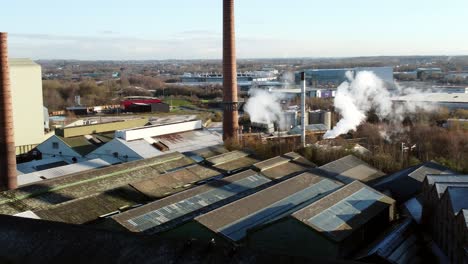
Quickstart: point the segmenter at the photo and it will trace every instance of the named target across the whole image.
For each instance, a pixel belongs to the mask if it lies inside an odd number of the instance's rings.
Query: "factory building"
[[[254,164],[260,161],[260,160],[256,158],[249,153],[248,152],[235,150],[227,153],[225,153],[208,158],[205,161],[207,164],[220,171],[224,173],[229,175],[249,168]]]
[[[263,190],[222,207],[197,217],[186,226],[185,232],[187,238],[193,237],[208,241],[212,239],[220,243],[229,243],[239,244],[244,243],[248,230],[254,228],[271,221],[284,217],[335,190],[339,188],[342,184],[338,182],[322,177],[319,171],[311,171],[296,176]]]
[[[17,154],[21,154],[20,149],[25,149],[30,150],[34,146],[40,143],[44,140],[44,126],[43,105],[42,89],[41,66],[29,59],[9,59],[11,91],[13,110],[14,137]]]
[[[168,238],[177,238],[185,240],[187,239],[182,230],[185,229],[179,227],[197,216],[241,198],[250,194],[266,186],[271,185],[272,181],[258,173],[251,170],[249,170],[221,179],[212,181],[208,184],[202,185],[157,201],[148,204],[112,217],[112,220],[131,232],[140,232],[150,235],[158,234],[158,236],[165,236],[161,232],[178,227],[179,231],[168,234]]]
[[[360,72],[365,71],[369,71],[375,74],[386,83],[389,87],[393,87],[394,82],[393,77],[393,67],[358,67],[356,68],[328,69],[313,69],[305,70],[306,85],[316,88],[325,87],[334,88],[338,87],[342,82],[348,81],[347,73],[354,77]],[[295,83],[300,85],[300,73],[295,73]]]
[[[427,175],[432,174],[451,174],[455,173],[446,167],[434,162],[427,162],[398,171],[379,180],[373,183],[372,187],[380,191],[388,193],[400,204],[403,203],[417,195],[422,191],[423,182]]]
[[[293,211],[285,217],[271,217],[261,225],[255,225],[248,233],[248,243],[250,247],[270,252],[287,253],[291,255],[333,258],[344,258],[357,252],[364,245],[372,241],[381,230],[386,228],[394,218],[394,200],[358,181],[355,181],[315,201],[308,204],[301,209]]]
[[[371,166],[363,161],[352,155],[349,155],[342,158],[326,164],[320,167],[319,168],[325,172],[328,176],[342,182],[346,184],[350,183],[356,180],[369,184],[385,175],[384,173]]]
[[[423,184],[422,205],[423,203],[422,220],[424,228],[431,234],[434,241],[444,253],[450,263],[468,263],[468,198],[468,175],[428,175]]]
[[[395,97],[392,100],[394,104],[422,103],[435,106],[444,107],[448,108],[449,110],[464,109],[468,109],[468,93],[443,93],[437,92],[439,93],[426,93],[422,96],[417,94],[413,94]]]

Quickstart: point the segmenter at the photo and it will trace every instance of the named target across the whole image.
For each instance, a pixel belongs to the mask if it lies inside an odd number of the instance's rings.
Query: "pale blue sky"
[[[248,0],[236,0],[236,16],[237,50],[239,58],[292,57],[327,57],[393,55],[428,55],[432,54],[449,55],[468,54],[467,0],[391,0]],[[222,0],[84,0],[76,1],[56,0],[9,0],[2,3],[0,21],[0,31],[10,32],[10,57],[29,57],[37,59],[221,59]]]

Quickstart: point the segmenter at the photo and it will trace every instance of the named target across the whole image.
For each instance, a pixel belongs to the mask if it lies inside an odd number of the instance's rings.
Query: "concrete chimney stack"
[[[16,156],[14,138],[13,115],[12,101],[11,92],[9,71],[7,41],[7,33],[0,32],[0,190],[13,189],[17,187]]]
[[[235,31],[234,8],[234,0],[223,0],[223,105],[224,109],[223,122],[223,140],[231,140],[231,142],[237,142],[238,138],[238,107],[237,84],[237,72],[235,48]]]

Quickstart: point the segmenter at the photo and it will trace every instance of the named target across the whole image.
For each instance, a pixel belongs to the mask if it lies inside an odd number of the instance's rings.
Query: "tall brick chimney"
[[[237,142],[238,138],[238,107],[237,84],[237,71],[235,49],[235,41],[234,0],[223,0],[223,105],[224,109],[223,122],[223,140],[231,140],[231,142]]]
[[[9,73],[7,39],[7,33],[0,32],[0,190],[13,189],[17,187],[16,156],[14,138],[13,117],[13,113],[11,91]]]

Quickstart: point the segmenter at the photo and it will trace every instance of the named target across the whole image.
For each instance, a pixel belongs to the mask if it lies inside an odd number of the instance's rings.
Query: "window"
[[[52,145],[53,149],[58,149],[59,147],[59,143],[57,142],[53,142]]]

